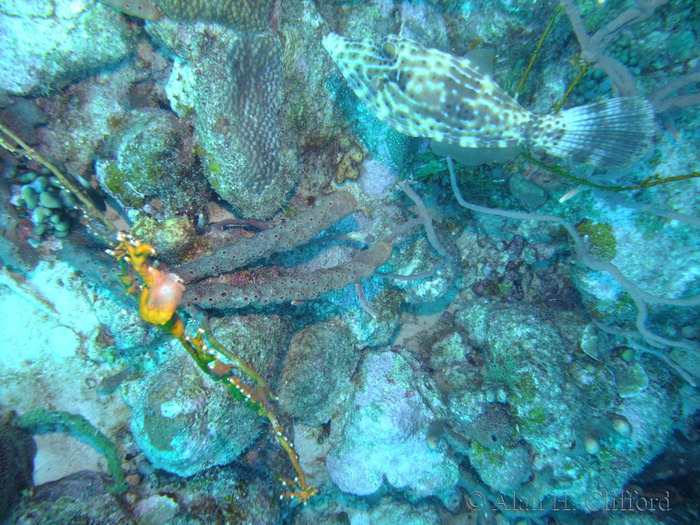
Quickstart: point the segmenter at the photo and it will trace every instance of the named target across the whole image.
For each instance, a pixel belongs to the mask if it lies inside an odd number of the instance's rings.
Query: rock
[[[0,63],[4,64],[0,72],[0,93],[23,95],[42,93],[61,87],[99,69],[117,64],[128,56],[133,48],[133,35],[125,19],[109,7],[86,0],[40,0],[32,2],[9,1],[0,10],[0,32],[3,36],[3,44],[0,48]]]
[[[185,477],[193,475],[214,465],[224,465],[236,459],[257,438],[263,427],[263,419],[241,403],[233,402],[227,389],[205,376],[182,350],[183,355],[176,355],[161,365],[128,393],[127,400],[132,406],[131,428],[135,440],[153,466]]]
[[[369,355],[362,365],[357,382],[360,386],[352,403],[333,422],[331,428],[331,446],[326,462],[331,479],[344,492],[359,495],[368,495],[376,492],[385,482],[397,489],[405,489],[419,497],[445,494],[452,490],[458,479],[458,466],[442,452],[430,449],[426,443],[428,427],[433,417],[418,390],[417,381],[408,362],[401,355],[388,351]]]
[[[354,341],[349,330],[341,321],[327,321],[305,327],[294,335],[286,358],[281,384],[280,403],[283,409],[291,413],[301,422],[311,425],[319,425],[329,421],[337,405],[346,399],[352,388],[350,379],[355,370],[359,354],[355,349]]]

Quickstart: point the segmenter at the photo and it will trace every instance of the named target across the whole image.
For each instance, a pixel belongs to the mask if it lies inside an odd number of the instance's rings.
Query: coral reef
[[[196,216],[200,211],[196,206],[195,198],[204,193],[202,186],[195,177],[190,177],[187,184],[182,183],[193,163],[192,154],[184,145],[186,140],[179,122],[168,111],[142,111],[132,116],[125,124],[122,130],[111,137],[103,159],[98,160],[95,165],[97,179],[103,189],[123,207],[132,210],[137,210],[156,197],[161,201],[157,214],[157,218],[172,218],[183,215]]]
[[[3,35],[3,45],[0,51],[0,61],[4,64],[0,76],[0,93],[23,95],[45,93],[73,82],[98,69],[113,67],[133,53],[134,34],[116,12],[104,6],[85,1],[75,3],[59,2],[55,5],[45,2],[33,3],[11,2],[0,8],[0,31]],[[43,38],[33,38],[40,33]]]
[[[240,31],[261,31],[269,27],[274,0],[218,0],[213,2],[201,0],[188,1],[180,0],[98,0],[126,14],[153,21],[160,20],[164,15],[176,21],[188,23],[201,22],[211,22],[227,26]]]
[[[279,136],[281,127],[278,122],[282,99],[281,82],[283,75],[280,43],[275,36],[263,34],[241,37],[231,43],[225,39],[214,44],[216,48],[210,49],[211,43],[205,42],[195,80],[198,89],[195,101],[196,123],[204,158],[205,174],[215,191],[235,208],[240,215],[263,220],[276,212],[298,180],[298,173],[289,160],[289,152],[282,148]]]
[[[185,22],[213,22],[224,25],[243,31],[260,31],[268,27],[274,0],[219,0],[215,1],[197,0],[192,1],[178,0],[155,0],[155,4],[168,16],[175,20]]]
[[[563,328],[560,334],[552,325],[539,321],[535,330],[530,313],[486,307],[486,303],[476,302],[457,316],[457,324],[469,333],[474,346],[490,353],[482,358],[494,368],[486,379],[506,387],[508,401],[507,409],[519,429],[518,438],[527,443],[530,454],[537,457],[537,469],[541,470],[548,465],[553,468],[553,481],[558,478],[573,480],[567,491],[573,501],[583,504],[587,496],[603,484],[620,489],[655,453],[654,446],[659,446],[667,440],[673,423],[671,415],[678,409],[672,390],[660,395],[645,391],[633,397],[617,398],[615,385],[606,380],[607,374],[602,370],[594,371],[591,379],[563,388],[566,371],[560,364],[570,361],[569,367],[575,367],[578,360],[570,343],[581,330],[573,318],[557,324]],[[594,419],[611,412],[626,417],[633,427],[631,440],[618,436],[599,440],[606,448],[605,461],[602,455],[594,466],[585,455],[567,457],[565,470],[560,471],[561,454],[570,446],[582,446],[587,427]],[[512,480],[505,483],[503,465],[515,470],[522,460],[511,457],[515,452],[507,441],[497,446],[495,452],[484,450],[484,439],[474,436],[482,446],[469,449],[469,457],[479,458],[473,464],[485,482],[503,491],[516,489]],[[488,425],[492,433],[498,432],[493,408],[483,408],[484,404],[473,401],[466,403],[467,395],[453,392],[454,402],[451,406],[456,431],[471,434],[478,432],[479,420],[486,415],[494,423]],[[630,416],[649,394],[665,406],[664,410],[654,413],[653,419],[640,420]],[[661,373],[654,388],[661,389],[665,372]],[[587,470],[587,476],[571,475],[578,469]],[[530,476],[520,474],[520,484]],[[538,489],[545,489],[548,485],[541,483]],[[629,455],[630,450],[640,451]]]
[[[698,497],[700,302],[700,179],[698,2],[657,0],[614,2],[411,1],[169,0],[13,0],[0,5],[0,234],[0,515],[9,523],[265,523],[274,524],[401,523],[694,522]],[[511,145],[519,141],[523,148],[460,150],[453,145]]]
[[[108,491],[110,481],[104,476],[96,472],[83,471],[52,482],[46,483],[36,488],[32,496],[23,500],[12,518],[14,523],[26,525],[36,522],[37,518],[49,517],[57,523],[72,523],[84,521],[116,525],[120,523],[134,523],[132,517],[118,497]]]

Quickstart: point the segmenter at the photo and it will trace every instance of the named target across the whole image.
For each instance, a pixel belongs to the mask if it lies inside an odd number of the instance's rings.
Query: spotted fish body
[[[322,43],[355,93],[377,118],[406,135],[427,138],[444,145],[473,149],[493,149],[514,148],[521,144],[539,148],[555,156],[572,158],[576,162],[611,168],[618,168],[635,162],[648,147],[653,133],[653,112],[649,102],[640,98],[617,98],[576,108],[551,115],[537,115],[523,108],[487,75],[482,74],[471,60],[453,56],[402,37],[391,35],[379,41],[368,40],[352,41],[331,32]]]

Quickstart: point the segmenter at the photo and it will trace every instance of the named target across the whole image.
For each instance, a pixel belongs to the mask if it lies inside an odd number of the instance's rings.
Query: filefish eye
[[[386,42],[382,45],[381,50],[382,56],[387,59],[394,59],[396,56],[396,46],[390,42]]]

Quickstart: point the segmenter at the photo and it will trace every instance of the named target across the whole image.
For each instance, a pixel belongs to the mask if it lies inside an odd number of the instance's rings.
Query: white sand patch
[[[102,303],[89,286],[65,263],[42,261],[30,275],[21,277],[4,270],[0,273],[0,414],[4,415],[11,411],[21,414],[38,407],[80,414],[108,436],[113,437],[117,428],[127,424],[129,412],[118,393],[99,397],[96,387],[102,377],[114,373],[88,357],[94,347],[100,328],[96,307]],[[35,437],[39,449],[35,465],[35,480],[37,484],[56,479],[80,470],[106,470],[104,458],[89,446],[62,433]]]

